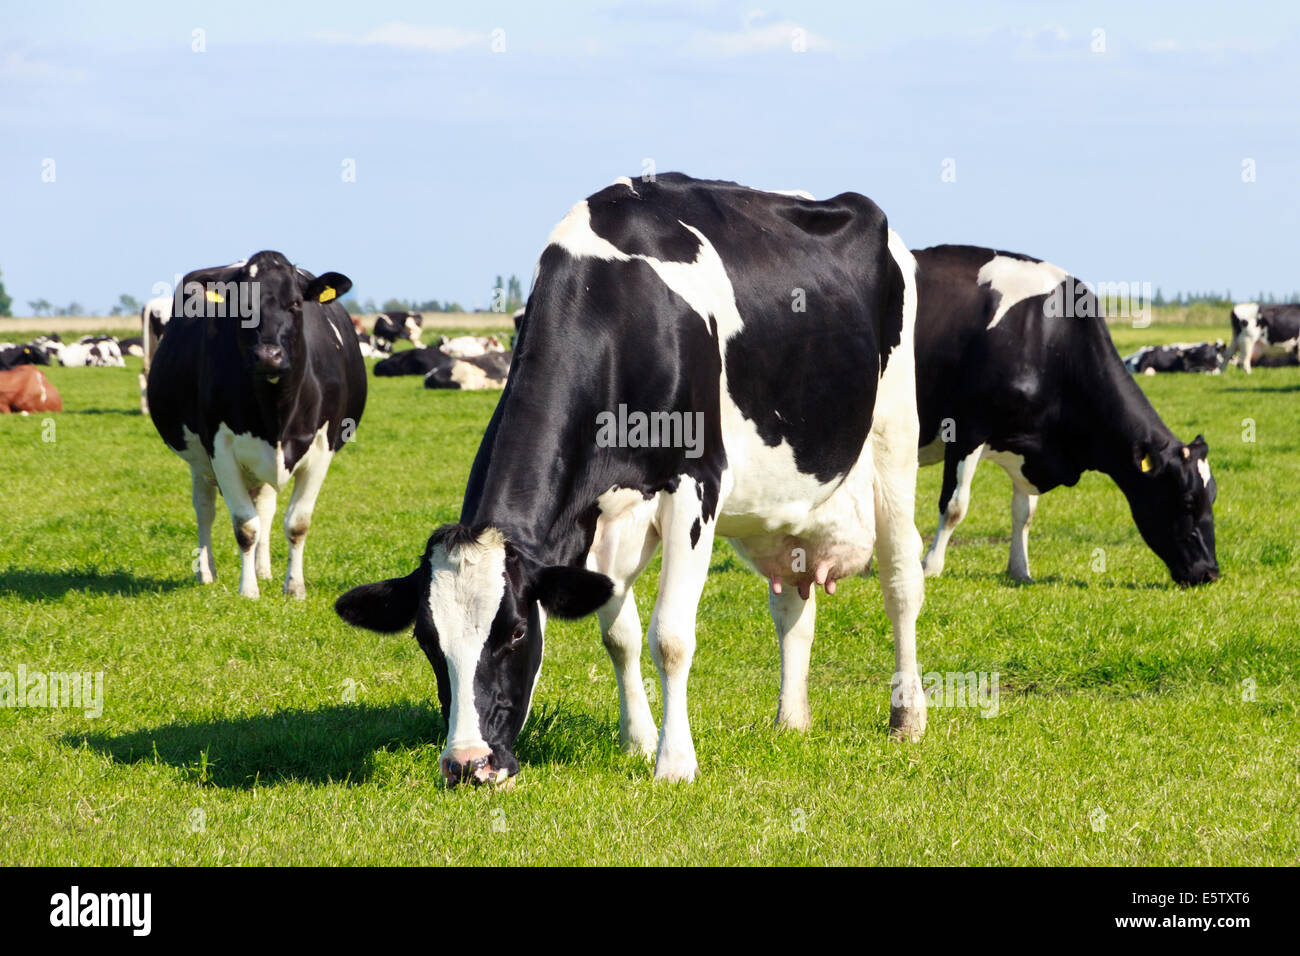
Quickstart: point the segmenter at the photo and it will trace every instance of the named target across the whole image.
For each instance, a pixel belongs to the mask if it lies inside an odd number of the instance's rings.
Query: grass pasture
[[[693,786],[654,785],[647,764],[618,752],[615,682],[594,621],[552,622],[532,718],[518,749],[524,769],[513,792],[446,791],[437,783],[441,727],[431,669],[410,635],[380,636],[347,628],[332,614],[332,600],[347,587],[411,569],[432,527],[456,517],[469,464],[499,393],[425,392],[418,378],[374,379],[356,442],[334,460],[306,547],[307,601],[283,600],[275,580],[255,603],[237,597],[238,554],[222,506],[214,530],[218,584],[193,583],[194,521],[186,469],[138,413],[137,359],[125,369],[49,369],[66,402],[51,437],[42,416],[0,416],[0,671],[103,672],[103,715],[46,707],[0,708],[0,864],[1079,864],[1239,864],[1300,862],[1300,586],[1294,512],[1300,468],[1300,368],[1141,379],[1164,420],[1185,440],[1204,432],[1219,485],[1216,528],[1222,580],[1182,592],[1140,540],[1119,490],[1099,474],[1043,497],[1029,543],[1034,585],[1005,580],[1011,488],[999,469],[986,463],[975,480],[970,515],[955,535],[943,577],[928,582],[918,642],[923,672],[997,672],[1001,689],[995,718],[970,707],[932,708],[927,738],[913,746],[886,739],[892,648],[876,579],[853,580],[821,600],[810,687],[815,728],[804,736],[773,730],[779,662],[762,584],[719,542],[700,611],[690,710],[702,775]],[[1224,324],[1115,329],[1121,353],[1153,342],[1222,337]],[[926,541],[934,531],[940,468],[921,472],[916,518]],[[657,559],[637,588],[643,623],[654,597]],[[275,578],[283,577],[287,546],[277,530],[272,547]]]

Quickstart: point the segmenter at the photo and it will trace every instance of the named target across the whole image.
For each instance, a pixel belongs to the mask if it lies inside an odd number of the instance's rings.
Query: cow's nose
[[[259,345],[254,350],[254,356],[259,367],[273,370],[282,368],[285,361],[284,349],[277,345]]]
[[[443,775],[448,787],[454,787],[467,779],[476,786],[494,779],[495,774],[490,765],[491,752],[487,747],[478,746],[454,749],[445,754],[441,762]]]

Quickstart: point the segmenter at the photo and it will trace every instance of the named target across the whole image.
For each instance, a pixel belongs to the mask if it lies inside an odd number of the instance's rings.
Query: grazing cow
[[[140,354],[143,360],[139,381],[142,414],[148,414],[147,391],[147,383],[150,367],[171,316],[173,300],[170,296],[160,296],[148,300],[141,309],[141,319]]]
[[[63,411],[61,395],[40,369],[31,364],[23,364],[0,372],[0,413],[16,412],[23,414],[40,411]]]
[[[1226,359],[1239,364],[1248,375],[1255,364],[1267,364],[1292,365],[1297,363],[1292,357],[1300,354],[1300,304],[1274,305],[1261,305],[1257,303],[1242,303],[1234,306],[1230,316],[1232,328],[1232,340]],[[1266,357],[1274,361],[1263,362]]]
[[[447,355],[447,362],[437,364],[425,375],[424,384],[426,388],[476,390],[504,388],[509,372],[512,354],[508,351],[493,351],[483,355],[462,359]],[[425,351],[439,352],[434,348]]]
[[[6,370],[14,368],[20,365],[50,365],[51,361],[48,352],[38,344],[34,342],[23,345],[19,345],[8,343],[0,343],[0,370]]]
[[[265,251],[237,264],[189,272],[178,294],[171,322],[154,358],[148,381],[148,403],[153,420],[165,443],[190,465],[199,539],[198,580],[208,584],[215,578],[210,538],[217,489],[225,499],[241,554],[240,595],[259,596],[258,578],[270,578],[270,534],[278,492],[295,480],[283,524],[290,551],[283,593],[304,598],[303,547],[316,500],[332,458],[360,421],[366,397],[365,369],[347,314],[336,300],[352,286],[349,278],[332,271],[317,277],[293,266],[281,253]]]
[[[653,182],[622,180],[574,206],[552,233],[540,261],[508,382],[474,461],[459,522],[435,530],[411,574],[348,591],[335,605],[344,621],[388,633],[415,625],[415,636],[432,663],[448,730],[441,763],[446,782],[505,782],[520,769],[513,750],[537,683],[546,617],[578,618],[596,611],[620,688],[620,738],[630,751],[656,754],[655,777],[690,781],[698,771],[685,700],[697,609],[717,534],[730,539],[743,559],[770,581],[769,606],[782,649],[778,723],[803,730],[811,724],[806,688],[817,584],[834,593],[836,579],[865,572],[874,550],[896,649],[890,727],[900,736],[920,736],[927,713],[916,662],[915,623],[922,599],[921,542],[913,522],[917,445],[912,338],[915,298],[912,257],[873,202],[853,192],[818,202],[666,173]],[[631,586],[661,543],[664,557],[648,636],[663,694],[663,724],[658,736],[639,674],[641,630]]]
[[[372,335],[386,345],[385,351],[390,352],[398,339],[407,339],[415,348],[425,348],[421,338],[423,319],[421,313],[405,311],[391,311],[379,314],[372,328]]]
[[[398,352],[378,362],[373,367],[373,375],[387,377],[414,375],[425,375],[438,366],[448,363],[451,357],[438,348],[419,348]]]
[[[1118,356],[1093,293],[1058,267],[1026,256],[977,247],[944,245],[916,251],[919,295],[916,350],[922,465],[944,462],[939,529],[924,561],[927,576],[942,573],[948,540],[966,512],[974,473],[981,457],[1001,465],[1013,482],[1011,550],[1007,571],[1014,579],[1030,580],[1026,540],[1039,495],[1061,485],[1073,486],[1087,469],[1109,475],[1125,495],[1141,535],[1181,585],[1201,584],[1217,579],[1212,506],[1216,493],[1202,436],[1184,445],[1163,423]],[[1083,316],[1066,314],[1070,300]]]
[[[59,361],[62,366],[69,367],[124,367],[125,363],[117,340],[111,336],[83,336],[77,343],[64,346],[59,353]]]
[[[1131,374],[1151,375],[1168,372],[1203,372],[1218,375],[1224,364],[1223,354],[1226,347],[1224,341],[1220,339],[1213,342],[1193,343],[1147,346],[1124,358],[1125,365]]]

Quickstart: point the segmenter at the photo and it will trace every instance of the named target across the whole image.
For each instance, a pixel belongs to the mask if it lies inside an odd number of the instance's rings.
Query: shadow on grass
[[[130,596],[148,593],[170,592],[189,583],[178,580],[138,576],[120,569],[108,570],[86,568],[55,570],[15,567],[0,568],[0,596],[14,596],[31,601],[61,598],[71,591],[78,591],[92,594]]]
[[[1300,385],[1263,385],[1255,387],[1243,386],[1233,386],[1221,388],[1221,391],[1228,392],[1232,392],[1255,393],[1260,392],[1287,393],[1300,391]]]
[[[1161,591],[1176,592],[1180,587],[1171,580],[1153,581],[1118,580],[1103,574],[1090,578],[1069,577],[1055,574],[1036,575],[1029,581],[1023,581],[1012,578],[1005,570],[995,572],[987,571],[945,572],[945,576],[972,582],[981,582],[1009,589],[1031,588],[1035,586],[1054,586],[1084,590],[1099,589],[1123,589],[1137,591]]]
[[[141,416],[139,409],[138,408],[82,408],[66,409],[63,414],[82,415],[115,415],[130,416],[139,418],[148,416]]]
[[[122,764],[162,763],[183,769],[194,784],[239,789],[287,783],[356,785],[367,781],[373,773],[375,752],[413,749],[441,744],[447,730],[438,709],[428,704],[407,702],[383,706],[335,705],[313,710],[288,710],[267,714],[190,723],[178,723],[121,734],[69,734],[61,742],[72,747],[88,746]],[[533,714],[520,737],[515,751],[522,765],[589,760],[615,748],[592,742],[611,738],[611,727],[586,715],[550,708]],[[437,783],[437,752],[429,757],[431,784]]]

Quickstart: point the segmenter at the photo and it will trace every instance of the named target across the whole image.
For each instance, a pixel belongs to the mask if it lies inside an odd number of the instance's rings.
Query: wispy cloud
[[[338,44],[386,46],[443,53],[448,53],[486,45],[490,38],[490,34],[463,30],[453,27],[411,24],[396,21],[387,23],[359,36],[339,33],[317,34],[315,38],[324,42]]]
[[[697,55],[733,57],[772,51],[800,52],[825,50],[830,47],[830,41],[793,20],[782,20],[766,23],[766,14],[760,10],[750,10],[742,19],[741,29],[735,30],[712,30],[696,31],[691,35],[687,48],[689,52]]]
[[[14,51],[0,56],[0,75],[24,79],[32,79],[80,82],[86,78],[86,72],[83,68],[67,67],[47,61],[29,59],[21,52]]]

